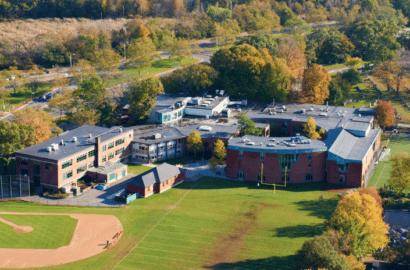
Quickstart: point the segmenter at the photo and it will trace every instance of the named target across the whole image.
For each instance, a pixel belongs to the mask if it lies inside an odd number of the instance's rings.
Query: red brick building
[[[161,193],[181,183],[185,180],[186,176],[186,172],[175,166],[171,165],[167,163],[164,163],[148,171],[133,178],[129,184],[127,184],[127,189],[129,193],[139,193],[139,197],[147,197],[155,193]]]
[[[43,142],[21,150],[16,153],[16,168],[17,174],[25,175],[29,176],[30,180],[33,185],[55,190],[62,188],[68,189],[72,186],[76,186],[78,180],[85,175],[88,170],[92,168],[101,166],[107,162],[117,162],[127,160],[131,155],[131,149],[130,144],[133,137],[133,130],[117,127],[112,129],[86,125],[60,135]]]

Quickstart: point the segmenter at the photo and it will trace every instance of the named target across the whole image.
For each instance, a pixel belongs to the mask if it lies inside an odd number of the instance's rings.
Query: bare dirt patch
[[[77,226],[74,232],[70,245],[61,247],[53,250],[39,249],[20,249],[0,248],[0,268],[28,268],[43,267],[68,263],[87,258],[100,253],[107,249],[107,240],[110,240],[110,248],[117,243],[122,235],[123,228],[121,223],[115,216],[111,215],[83,214],[57,214],[35,213],[18,213],[0,212],[0,214],[41,215],[67,215],[78,220]],[[119,237],[113,237],[117,235]]]
[[[17,233],[28,233],[32,231],[33,231],[33,227],[29,226],[21,226],[13,223],[3,218],[0,218],[0,222],[2,222],[13,227],[13,231]]]
[[[233,228],[231,232],[222,237],[218,237],[215,242],[213,251],[210,255],[210,263],[213,265],[217,264],[230,263],[238,261],[236,258],[237,254],[246,249],[243,245],[244,238],[248,235],[251,229],[255,229],[257,226],[256,219],[257,221],[257,214],[260,210],[260,208],[266,208],[262,205],[252,205],[248,211],[242,215],[246,218],[234,221],[238,225]]]

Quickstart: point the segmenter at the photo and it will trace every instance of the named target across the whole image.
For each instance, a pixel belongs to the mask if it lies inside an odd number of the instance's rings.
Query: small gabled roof
[[[171,165],[167,163],[164,163],[144,173],[137,176],[131,181],[129,185],[139,187],[147,187],[151,186],[156,183],[162,183],[168,180],[173,177],[178,176],[182,171],[181,169],[175,166]]]

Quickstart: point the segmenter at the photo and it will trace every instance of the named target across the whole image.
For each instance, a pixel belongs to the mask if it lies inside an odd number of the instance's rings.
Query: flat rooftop
[[[102,144],[107,142],[113,138],[118,136],[123,133],[128,133],[132,129],[119,127],[109,128],[100,127],[96,126],[86,125],[61,134],[48,140],[23,149],[16,152],[17,155],[22,154],[57,161],[61,160],[78,153],[79,154],[87,150],[91,150],[95,148],[95,138],[99,136]],[[58,149],[48,152],[47,149],[52,144],[58,144]],[[75,136],[78,141],[72,141]],[[60,143],[64,141],[64,144]]]
[[[146,126],[139,129],[137,125],[134,129],[134,137],[133,141],[138,143],[147,144],[152,144],[159,143],[182,138],[187,137],[176,128],[171,126],[159,126],[161,127]],[[154,135],[157,135],[157,139],[155,139]]]
[[[219,124],[212,124],[208,122],[204,121],[203,123],[195,124],[187,126],[181,127],[177,127],[177,128],[180,132],[186,136],[189,136],[191,132],[195,130],[198,131],[203,138],[224,138],[228,139],[237,134],[238,132],[238,125],[234,124],[223,123]]]
[[[107,175],[113,172],[127,167],[127,165],[125,164],[114,162],[107,162],[98,167],[95,167],[88,169],[88,171],[93,172],[104,175]]]
[[[363,122],[371,123],[374,115],[360,115],[359,110],[360,109],[343,107],[309,104],[285,103],[275,104],[275,106],[269,105],[262,109],[258,110],[251,110],[245,113],[251,120],[285,121],[306,122],[309,117],[313,117],[317,125],[327,130],[333,129],[345,124],[350,121]]]
[[[218,106],[224,99],[229,98],[226,96],[211,95],[213,96],[211,97],[198,97],[192,98],[192,100],[191,101],[187,103],[186,108],[194,108],[206,110],[211,110]],[[194,101],[196,100],[199,102],[196,104],[191,103]]]
[[[327,151],[327,146],[323,141],[310,139],[304,136],[294,137],[263,137],[246,135],[246,136],[229,140],[228,145],[228,149],[247,151],[257,152],[272,153],[297,153],[312,152]]]

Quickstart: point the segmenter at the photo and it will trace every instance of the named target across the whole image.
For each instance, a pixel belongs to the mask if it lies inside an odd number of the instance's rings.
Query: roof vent
[[[320,113],[319,116],[327,117],[326,116],[328,115],[325,113]]]
[[[302,109],[301,112],[301,113],[305,113],[306,111],[306,109]]]
[[[220,90],[219,95],[222,96],[224,95],[224,90]]]
[[[260,145],[261,146],[264,144],[261,142]]]
[[[293,147],[297,146],[296,145],[295,143],[289,143],[288,146]]]
[[[64,140],[61,140],[60,144],[63,145],[65,145]]]
[[[119,132],[122,133],[123,131],[122,127],[121,129],[120,127]]]
[[[89,138],[92,138],[92,134],[89,134]]]
[[[276,139],[275,138],[271,138],[271,139],[268,140],[270,141],[275,141]]]
[[[52,144],[49,146],[53,149],[51,150],[57,151],[59,149],[58,144]]]
[[[73,137],[72,140],[73,142],[77,142],[77,137]]]
[[[278,112],[282,113],[285,111],[281,110]]]
[[[309,111],[313,111],[314,109],[312,106],[309,110]]]
[[[358,114],[358,117],[361,117],[361,114]]]
[[[156,133],[155,135],[154,133],[154,139],[160,139],[162,137],[160,133]]]
[[[308,144],[312,143],[311,142],[310,138],[308,141]]]
[[[47,152],[51,152],[52,151],[52,147],[47,147]]]
[[[268,143],[267,146],[272,147],[276,146],[275,145],[275,143]]]
[[[248,141],[246,144],[249,145],[254,145],[256,143]]]

